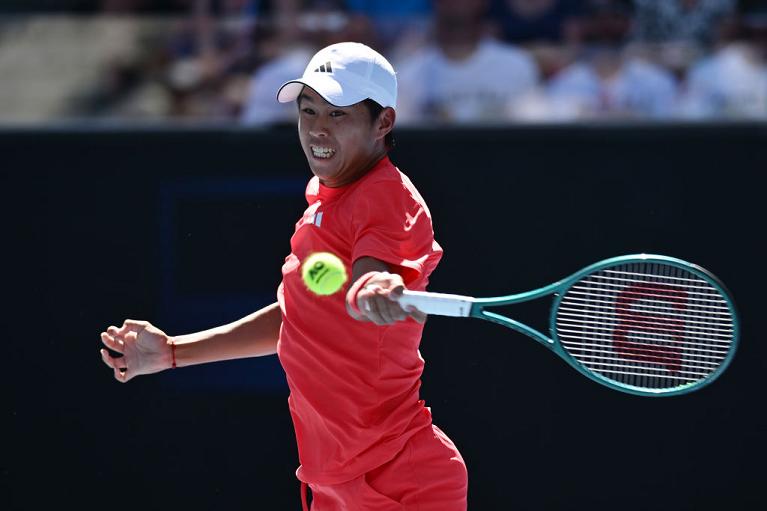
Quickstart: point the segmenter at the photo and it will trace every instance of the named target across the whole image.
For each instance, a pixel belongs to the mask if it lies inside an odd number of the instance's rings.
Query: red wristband
[[[177,367],[176,363],[175,350],[176,348],[175,341],[171,341],[171,345],[172,363],[172,368],[176,368]]]
[[[347,298],[347,304],[350,308],[353,311],[357,314],[361,314],[357,304],[357,296],[359,292],[374,276],[380,272],[376,271],[372,271],[363,275],[352,285],[347,293],[346,300]]]

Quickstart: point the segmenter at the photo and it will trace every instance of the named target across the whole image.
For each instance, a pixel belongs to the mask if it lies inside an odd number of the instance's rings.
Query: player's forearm
[[[176,365],[180,367],[211,362],[269,355],[276,353],[277,344],[281,322],[281,313],[278,303],[273,303],[235,322],[204,331],[174,337]]]

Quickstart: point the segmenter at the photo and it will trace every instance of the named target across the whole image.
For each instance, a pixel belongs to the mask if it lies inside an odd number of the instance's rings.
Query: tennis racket
[[[640,254],[612,258],[593,264],[562,280],[535,290],[506,296],[486,298],[406,290],[399,301],[402,306],[414,306],[424,313],[447,316],[479,318],[497,323],[527,335],[552,350],[578,371],[597,382],[617,390],[644,396],[663,396],[687,393],[699,389],[715,380],[731,362],[737,347],[739,327],[733,300],[724,286],[713,274],[694,264],[666,256]],[[549,336],[520,322],[485,309],[533,300],[554,294],[550,315]]]

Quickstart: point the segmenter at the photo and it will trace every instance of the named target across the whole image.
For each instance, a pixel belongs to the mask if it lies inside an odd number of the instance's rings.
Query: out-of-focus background
[[[686,396],[651,400],[620,394],[585,379],[538,344],[494,324],[434,317],[427,324],[420,350],[426,361],[422,391],[438,425],[457,443],[469,467],[471,510],[766,510],[765,350],[757,319],[763,314],[764,178],[767,161],[767,2],[754,0],[281,0],[0,0],[0,185],[6,284],[3,321],[6,432],[0,464],[3,509],[98,506],[113,509],[300,509],[297,458],[284,375],[275,356],[172,370],[119,385],[99,359],[99,332],[128,318],[146,319],[174,335],[225,324],[273,301],[293,229],[305,206],[303,191],[310,174],[296,137],[295,106],[274,101],[279,84],[301,75],[313,51],[344,39],[368,43],[393,61],[400,85],[393,162],[409,175],[429,204],[444,257],[431,279],[430,290],[490,296],[538,288],[608,256],[644,252],[671,255],[700,264],[722,278],[735,297],[742,321],[740,348],[730,368],[711,386]],[[545,331],[547,303],[532,303],[505,312]]]
[[[646,119],[661,120],[764,119],[767,115],[767,8],[761,0],[412,0],[397,2],[353,0],[283,1],[235,0],[60,0],[5,0],[0,7],[0,122],[31,125],[56,122],[164,123],[171,121],[259,126],[292,121],[294,108],[274,103],[274,88],[301,73],[309,56],[320,47],[343,40],[364,41],[389,57],[400,75],[400,124],[462,124],[576,121],[586,119]]]

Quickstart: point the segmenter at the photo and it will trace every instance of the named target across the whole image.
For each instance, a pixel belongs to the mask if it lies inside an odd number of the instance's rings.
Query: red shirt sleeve
[[[407,182],[395,180],[384,180],[371,183],[357,196],[352,223],[354,242],[352,253],[352,262],[364,256],[373,257],[393,265],[408,286],[426,279],[441,257],[441,249],[435,241],[430,213],[422,198]]]

